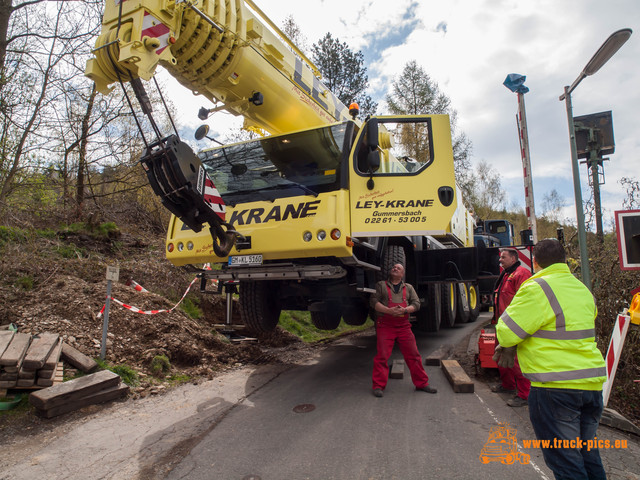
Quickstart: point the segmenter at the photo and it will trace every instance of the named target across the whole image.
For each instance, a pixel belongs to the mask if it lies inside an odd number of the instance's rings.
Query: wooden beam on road
[[[456,360],[442,360],[442,368],[446,376],[453,388],[453,391],[457,393],[474,393],[474,384],[469,377]]]
[[[404,360],[396,359],[397,360],[393,360],[392,367],[391,366],[390,378],[395,379],[403,379],[404,375],[404,367],[405,365]]]

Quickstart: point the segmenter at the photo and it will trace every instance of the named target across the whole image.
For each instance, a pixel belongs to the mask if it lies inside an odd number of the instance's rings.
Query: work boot
[[[501,384],[497,384],[490,387],[491,391],[495,393],[509,393],[513,394],[517,391],[514,389],[507,389]]]
[[[377,388],[373,390],[373,395],[376,397],[383,397],[383,390],[379,388]]]
[[[518,395],[507,401],[507,405],[513,407],[520,407],[528,405],[528,400],[520,397]]]
[[[437,393],[437,389],[428,385],[426,385],[420,388],[416,388],[416,390],[434,394]]]

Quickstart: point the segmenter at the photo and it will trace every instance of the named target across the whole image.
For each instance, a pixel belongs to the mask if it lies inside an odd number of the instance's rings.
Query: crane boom
[[[95,81],[100,92],[107,94],[118,79],[141,78],[146,81],[152,78],[159,63],[184,86],[195,94],[202,95],[235,115],[242,115],[245,119],[245,127],[258,129],[275,134],[316,127],[349,119],[348,109],[319,79],[319,71],[302,54],[296,55],[286,45],[287,39],[276,35],[265,25],[273,25],[251,1],[235,0],[106,0],[102,31],[96,43],[95,56],[87,62],[86,75]],[[250,10],[247,5],[254,6],[255,12]]]

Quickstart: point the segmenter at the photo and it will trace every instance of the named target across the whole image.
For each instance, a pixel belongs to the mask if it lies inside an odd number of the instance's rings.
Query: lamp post
[[[596,73],[619,49],[630,37],[632,30],[628,28],[613,32],[592,57],[571,86],[565,86],[563,94],[558,98],[565,101],[568,120],[572,165],[573,178],[579,241],[581,270],[583,283],[591,290],[592,288],[588,255],[586,237],[586,233],[580,179],[575,131],[572,112],[571,93],[583,79]]]

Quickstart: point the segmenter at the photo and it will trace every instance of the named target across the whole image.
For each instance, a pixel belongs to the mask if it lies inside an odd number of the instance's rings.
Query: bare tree
[[[543,196],[542,205],[543,216],[550,222],[558,222],[561,220],[560,215],[561,217],[562,208],[566,206],[566,201],[564,197],[562,197],[556,189],[553,189]]]
[[[78,57],[88,54],[92,38],[99,24],[99,16],[95,1],[74,2],[25,2],[9,8],[2,19],[8,23],[7,31],[2,40],[5,49],[1,52],[3,85],[11,86],[0,91],[0,101],[3,117],[0,135],[1,144],[0,173],[0,206],[6,207],[7,198],[15,189],[19,188],[26,175],[55,160],[54,142],[58,109],[65,90],[73,79],[83,74]]]
[[[506,203],[506,194],[501,184],[499,173],[487,162],[482,159],[476,167],[471,178],[473,179],[470,190],[470,195],[466,198],[478,217],[484,219],[489,219],[492,213],[505,209]]]
[[[471,196],[472,179],[469,174],[471,170],[470,158],[472,146],[470,141],[464,133],[457,133],[457,112],[451,107],[451,101],[447,95],[440,91],[438,84],[437,85],[414,59],[406,64],[401,75],[393,82],[391,92],[386,97],[387,107],[392,114],[401,115],[436,114],[448,114],[450,118],[455,173],[458,184],[462,188],[465,197]]]
[[[640,181],[632,177],[624,177],[619,180],[619,182],[624,188],[626,193],[626,197],[623,202],[623,208],[628,209],[635,209],[640,207]]]

